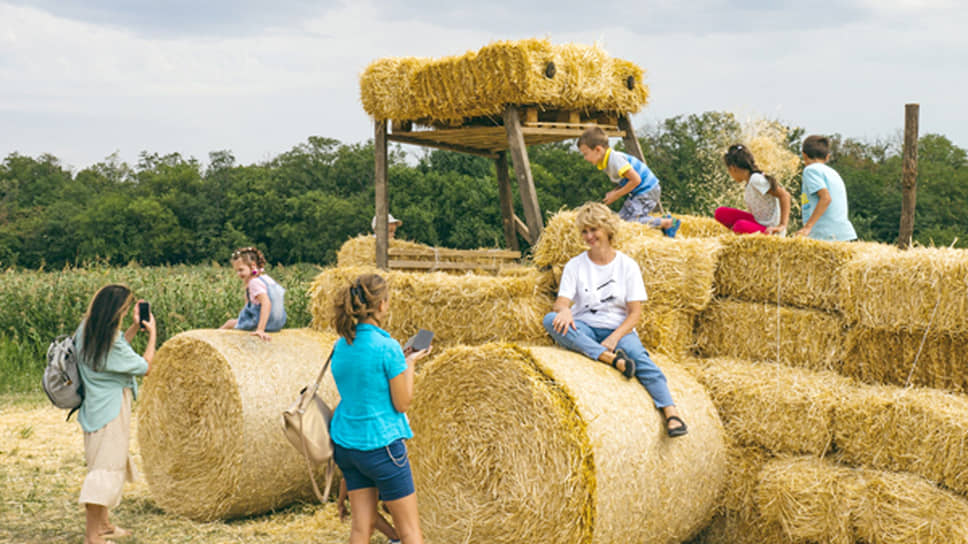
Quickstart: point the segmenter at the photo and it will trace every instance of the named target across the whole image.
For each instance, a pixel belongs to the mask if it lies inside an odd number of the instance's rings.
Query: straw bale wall
[[[759,446],[773,452],[823,454],[831,450],[834,437],[835,407],[851,390],[851,381],[832,372],[817,372],[770,363],[752,363],[724,358],[689,360],[687,366],[699,382],[704,385],[716,406],[729,435],[742,445]]]
[[[420,494],[422,523],[428,542],[446,543],[475,541],[494,543],[547,542],[681,542],[697,532],[711,518],[726,470],[725,444],[720,420],[705,391],[679,366],[659,357],[679,408],[691,431],[683,438],[668,439],[660,416],[647,392],[637,382],[626,380],[610,367],[565,350],[549,347],[524,348],[506,344],[450,348],[425,366],[419,375],[410,416],[415,436],[409,444],[416,485]]]
[[[929,328],[937,332],[968,334],[968,251],[960,249],[934,248],[917,248],[901,251],[892,246],[881,245],[846,264],[843,273],[843,310],[848,319],[865,327],[909,331],[922,331]]]
[[[836,424],[834,431],[839,457],[850,464],[865,465],[885,470],[914,473],[968,497],[968,397],[929,389],[873,386],[857,388],[834,408]]]
[[[642,317],[636,328],[639,338],[650,354],[655,352],[662,353],[677,358],[690,355],[695,348],[694,322],[696,318],[693,312],[645,306]]]
[[[703,356],[712,357],[724,356],[752,360],[766,360],[809,369],[840,371],[843,352],[845,324],[840,316],[822,311],[740,301],[728,299],[715,299],[699,316],[697,327],[696,342]]]
[[[910,384],[955,392],[968,393],[968,334],[956,334],[933,330],[912,331],[854,326],[847,332],[843,372],[864,382],[906,386],[910,375]]]
[[[549,40],[533,38],[515,41],[498,41],[464,54],[439,58],[384,58],[371,63],[360,76],[360,94],[364,110],[375,119],[413,120],[459,124],[464,118],[483,116],[500,116],[506,104],[536,104],[548,108],[600,111],[638,112],[648,100],[648,88],[643,82],[643,70],[629,61],[611,58],[601,47],[576,44],[553,45]],[[549,63],[554,63],[555,71],[550,78],[547,73]],[[628,87],[629,78],[633,79],[633,88]]]
[[[775,304],[779,300],[781,304],[826,310],[831,312],[840,310],[842,302],[840,271],[852,258],[878,244],[826,242],[799,237],[787,238],[755,234],[724,237],[715,278],[716,294],[749,301]]]
[[[166,512],[200,521],[239,517],[266,512],[312,496],[305,462],[281,432],[280,415],[302,386],[314,380],[336,337],[306,329],[287,329],[273,334],[269,343],[240,330],[191,330],[172,337],[158,350],[149,375],[144,380],[138,407],[138,437],[144,470],[153,500]],[[333,407],[340,400],[330,373],[321,386],[321,396]]]
[[[435,331],[434,344],[439,347],[457,344],[475,344],[493,341],[517,341],[531,343],[551,343],[550,339],[542,325],[543,316],[552,308],[553,296],[547,284],[548,275],[536,270],[529,273],[506,276],[454,275],[439,272],[427,273],[384,271],[368,267],[327,268],[317,276],[310,288],[312,327],[317,330],[334,330],[333,300],[338,290],[348,285],[358,276],[365,273],[378,273],[387,280],[390,291],[390,313],[383,327],[395,338],[406,339],[422,328]]]

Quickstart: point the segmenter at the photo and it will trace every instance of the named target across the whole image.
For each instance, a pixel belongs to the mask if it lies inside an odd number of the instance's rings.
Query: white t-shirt
[[[780,204],[778,198],[768,193],[771,187],[768,179],[762,173],[753,173],[746,185],[745,192],[745,202],[757,223],[765,227],[777,226],[780,221]]]
[[[586,251],[570,260],[565,267],[561,279],[558,295],[569,299],[573,302],[572,308],[573,318],[596,328],[617,329],[628,315],[627,302],[648,300],[639,265],[627,255],[617,251],[614,259],[606,265],[597,265],[590,260]]]

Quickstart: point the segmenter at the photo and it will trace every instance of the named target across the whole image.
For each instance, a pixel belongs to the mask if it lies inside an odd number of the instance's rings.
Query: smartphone
[[[434,335],[434,333],[428,330],[420,329],[417,334],[411,337],[405,344],[403,349],[411,348],[415,351],[421,351],[429,348]]]
[[[143,327],[143,323],[149,320],[150,314],[150,304],[146,301],[140,301],[138,306],[139,318],[140,320],[139,325]]]

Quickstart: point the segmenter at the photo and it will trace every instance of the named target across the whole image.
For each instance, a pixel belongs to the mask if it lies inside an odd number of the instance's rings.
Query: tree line
[[[257,245],[273,263],[332,263],[341,244],[349,237],[369,231],[374,205],[372,142],[346,144],[333,139],[315,136],[270,160],[252,165],[239,165],[230,151],[211,152],[206,167],[195,158],[144,152],[133,167],[114,156],[75,173],[52,155],[30,157],[11,152],[0,165],[0,267],[48,268],[91,263],[157,265],[225,261],[236,246]],[[431,245],[456,248],[499,247],[504,241],[494,164],[488,159],[439,150],[421,151],[415,158],[394,147],[389,158],[390,211],[404,221],[399,236]],[[639,131],[645,158],[661,181],[665,209],[684,214],[711,215],[716,205],[742,205],[741,188],[729,179],[721,160],[725,136],[738,134],[739,122],[730,112],[709,112],[670,118]],[[840,172],[847,186],[851,218],[861,239],[894,243],[900,218],[902,157],[899,140],[864,142],[834,134],[831,166]],[[958,211],[968,207],[968,173],[966,151],[939,134],[921,136],[915,241],[927,245],[963,244],[968,227],[968,217]],[[601,198],[612,184],[592,165],[584,161],[572,141],[530,147],[530,157],[540,206],[546,214]],[[798,154],[803,130],[785,125],[787,147]],[[798,177],[786,189],[799,195]]]

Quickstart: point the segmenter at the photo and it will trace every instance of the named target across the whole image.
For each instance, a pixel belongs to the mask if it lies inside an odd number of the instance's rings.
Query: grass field
[[[42,394],[0,394],[0,542],[23,544],[79,543],[83,541],[84,513],[77,500],[85,474],[82,431],[76,421],[64,422],[65,412],[52,407]],[[123,542],[134,543],[304,543],[327,544],[346,543],[349,537],[349,522],[340,523],[335,504],[296,504],[276,513],[227,522],[198,523],[166,514],[156,506],[144,479],[126,485],[121,505],[111,514],[118,525],[132,530],[133,536]],[[131,451],[139,470],[141,463],[136,437],[136,418],[132,417]],[[373,544],[387,542],[381,535],[370,539]]]
[[[56,335],[73,333],[95,291],[107,283],[125,283],[132,289],[137,297],[150,301],[159,327],[159,346],[169,337],[185,330],[218,327],[228,319],[237,316],[244,303],[242,285],[229,266],[210,265],[151,267],[130,266],[120,267],[95,266],[54,271],[0,271],[0,393],[38,391],[47,346]],[[272,267],[267,272],[286,288],[287,328],[306,327],[310,320],[307,291],[309,284],[322,268],[314,265],[295,265],[287,267]],[[133,345],[139,352],[144,348],[145,335],[139,335]]]

